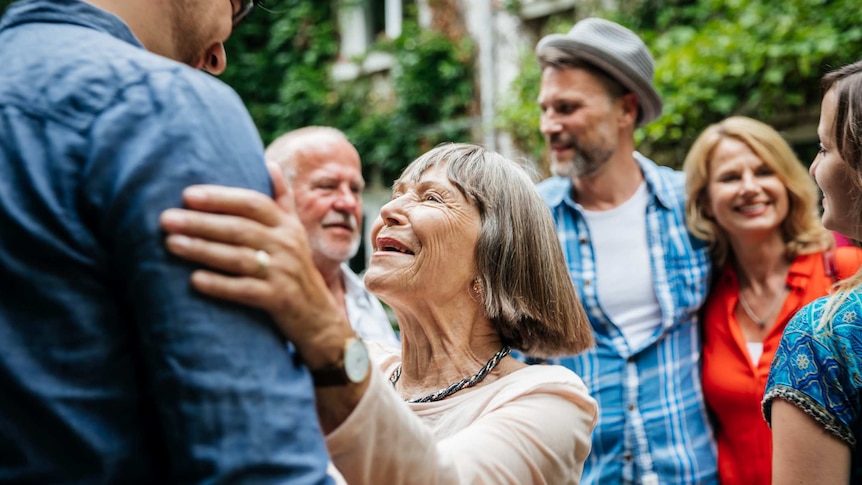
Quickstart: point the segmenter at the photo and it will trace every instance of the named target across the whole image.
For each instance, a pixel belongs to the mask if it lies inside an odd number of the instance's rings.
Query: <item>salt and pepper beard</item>
[[[596,173],[612,156],[613,150],[595,146],[590,149],[587,149],[581,146],[576,138],[572,137],[562,138],[561,134],[556,134],[551,137],[549,141],[556,143],[561,139],[569,145],[574,152],[573,158],[564,161],[558,160],[552,155],[551,166],[552,174],[559,177],[572,178],[588,177]]]

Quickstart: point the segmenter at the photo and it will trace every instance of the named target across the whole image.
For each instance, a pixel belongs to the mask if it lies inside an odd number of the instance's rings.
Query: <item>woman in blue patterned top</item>
[[[862,393],[862,270],[842,284],[833,295],[816,300],[798,312],[786,329],[772,364],[763,403],[764,416],[771,426],[773,435],[773,483],[860,483],[862,479],[862,457],[856,443],[861,434]],[[862,240],[862,60],[831,72],[822,79],[823,97],[818,131],[820,149],[809,171],[824,193],[822,221],[827,228],[847,235],[856,240]]]

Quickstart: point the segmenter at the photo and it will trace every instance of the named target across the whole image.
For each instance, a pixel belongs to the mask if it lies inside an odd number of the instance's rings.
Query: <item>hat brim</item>
[[[551,34],[541,39],[536,48],[537,53],[547,47],[557,48],[571,54],[575,57],[595,66],[609,75],[637,95],[642,115],[636,126],[641,127],[658,118],[661,114],[663,103],[658,93],[650,82],[646,81],[622,60],[593,45],[578,41],[565,34]]]

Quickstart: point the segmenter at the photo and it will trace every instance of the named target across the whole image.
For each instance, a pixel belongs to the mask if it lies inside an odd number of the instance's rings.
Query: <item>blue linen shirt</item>
[[[191,265],[167,254],[158,220],[163,209],[181,206],[181,189],[197,183],[225,184],[269,192],[271,183],[263,161],[263,148],[250,117],[234,91],[210,76],[146,51],[125,24],[113,15],[77,0],[24,0],[9,7],[0,25],[0,483],[326,483],[327,455],[315,412],[313,388],[307,371],[285,353],[283,343],[265,313],[204,297],[189,288]]]
[[[787,325],[772,363],[763,400],[763,412],[767,423],[771,423],[771,404],[775,398],[781,398],[793,404],[816,420],[821,426],[846,443],[852,449],[850,483],[857,484],[862,482],[862,449],[858,442],[862,434],[862,347],[862,289],[858,288],[847,292],[828,323],[823,325],[823,317],[832,297],[828,296],[815,300],[801,309]]]
[[[708,249],[702,242],[691,237],[686,229],[684,211],[684,174],[659,166],[636,152],[634,156],[641,168],[650,195],[645,216],[653,282],[662,315],[661,324],[652,337],[639,348],[630,348],[623,334],[601,308],[596,289],[597,270],[590,234],[581,207],[573,200],[573,187],[571,179],[556,177],[540,182],[537,187],[551,210],[569,270],[594,331],[597,346],[580,354],[552,360],[571,369],[581,376],[599,405],[600,415],[593,437],[592,452],[586,460],[582,484],[652,483],[671,484],[717,483],[716,451],[701,388],[700,355],[701,349],[697,313],[707,294],[710,265]],[[625,228],[620,228],[619,237],[626,238]]]

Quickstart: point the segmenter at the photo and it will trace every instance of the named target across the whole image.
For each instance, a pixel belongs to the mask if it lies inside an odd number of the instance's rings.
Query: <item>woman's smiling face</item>
[[[836,145],[835,120],[838,99],[835,86],[825,94],[822,101],[818,135],[820,142],[820,150],[808,170],[824,194],[822,222],[826,228],[838,232],[854,239],[862,239],[862,232],[859,227],[854,200],[859,194],[853,181],[855,175],[839,152]]]
[[[395,297],[407,296],[418,290],[424,299],[439,297],[448,298],[455,292],[468,291],[476,274],[475,250],[481,226],[479,210],[448,178],[445,164],[438,163],[428,169],[415,181],[399,180],[393,188],[392,199],[383,206],[372,227],[372,241],[373,253],[365,279],[367,288],[388,303]]]
[[[763,233],[780,232],[781,226],[789,212],[789,199],[786,187],[774,169],[753,152],[749,146],[737,139],[728,137],[720,141],[712,151],[709,167],[709,177],[706,189],[708,202],[707,213],[715,218],[718,225],[732,238],[744,238],[755,232]]]

